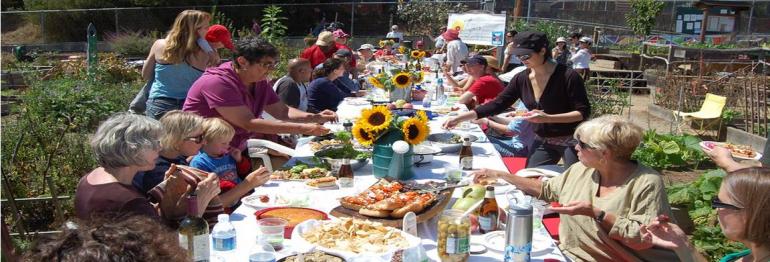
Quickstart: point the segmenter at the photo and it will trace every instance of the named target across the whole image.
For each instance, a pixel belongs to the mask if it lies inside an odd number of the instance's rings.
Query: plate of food
[[[294,228],[292,238],[298,246],[313,246],[318,250],[340,256],[348,260],[359,258],[366,258],[379,257],[378,261],[390,261],[397,251],[413,248],[421,244],[421,240],[416,237],[396,228],[384,225],[380,223],[363,219],[341,217],[337,220],[309,220],[301,223]]]
[[[535,117],[540,116],[540,114],[536,112],[530,111],[520,111],[518,110],[507,115],[512,116],[513,116],[513,119],[518,120],[529,119]]]
[[[247,206],[257,209],[261,209],[265,208],[274,207],[275,205],[275,196],[270,194],[251,194],[253,195],[246,196],[241,199],[241,202]]]
[[[278,260],[277,262],[299,262],[312,261],[335,262],[346,262],[342,257],[322,251],[314,251],[312,252],[303,254],[302,257],[304,258],[299,258],[300,254],[288,256]]]
[[[271,180],[291,180],[302,181],[330,176],[331,172],[327,169],[322,167],[311,167],[307,164],[300,161],[289,169],[277,170],[272,173],[270,177]]]
[[[430,134],[427,139],[430,143],[432,145],[439,147],[443,153],[454,153],[459,151],[462,146],[462,137],[460,134],[449,132],[442,133],[438,133]],[[470,134],[466,134],[470,137],[471,142],[476,142],[479,138],[475,136]]]
[[[306,180],[305,185],[309,188],[316,190],[337,189],[338,189],[337,182],[337,178],[332,176],[326,176],[328,177],[323,177],[314,179]]]
[[[748,145],[739,145],[730,143],[710,141],[703,141],[698,144],[703,148],[704,151],[711,151],[715,147],[722,147],[728,149],[731,153],[734,158],[752,160],[757,160],[761,158],[762,154],[755,151]]]
[[[451,197],[452,190],[435,191],[410,189],[405,187],[400,182],[396,181],[391,182],[383,179],[377,182],[362,192],[356,195],[341,197],[339,206],[334,209],[329,213],[337,217],[351,217],[371,220],[379,222],[389,226],[398,227],[402,227],[402,219],[405,214],[409,212],[414,212],[417,216],[417,222],[423,222],[433,217],[442,211]]]
[[[287,221],[285,228],[284,235],[285,238],[291,238],[293,229],[299,224],[308,220],[328,220],[329,218],[326,213],[315,209],[299,207],[274,207],[260,210],[255,212],[255,216],[257,220],[265,218],[281,218]]]

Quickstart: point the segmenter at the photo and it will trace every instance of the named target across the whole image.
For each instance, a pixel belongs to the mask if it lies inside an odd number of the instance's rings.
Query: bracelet
[[[598,223],[602,223],[606,214],[606,212],[602,210],[601,209],[599,213],[595,218],[595,219]]]

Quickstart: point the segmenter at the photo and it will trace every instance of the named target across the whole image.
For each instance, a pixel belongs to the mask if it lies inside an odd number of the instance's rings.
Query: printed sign
[[[505,14],[470,13],[464,13],[462,14],[449,14],[447,26],[451,29],[456,29],[460,31],[459,36],[464,43],[468,44],[498,46],[503,46],[503,34],[505,31]]]

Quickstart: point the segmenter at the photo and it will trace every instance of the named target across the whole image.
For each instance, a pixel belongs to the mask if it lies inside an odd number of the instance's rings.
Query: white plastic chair
[[[268,153],[268,149],[272,149],[281,153],[286,154],[292,157],[295,155],[295,150],[291,148],[284,146],[268,140],[258,139],[247,139],[247,147],[250,158],[261,158],[265,167],[271,172],[273,171],[271,162],[270,157]]]

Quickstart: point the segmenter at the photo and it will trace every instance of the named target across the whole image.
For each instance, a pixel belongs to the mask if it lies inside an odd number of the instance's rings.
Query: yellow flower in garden
[[[402,125],[402,131],[404,134],[404,140],[409,143],[413,145],[419,144],[425,140],[430,132],[427,123],[421,121],[420,119],[412,117],[404,121]]]
[[[384,84],[376,77],[370,77],[367,79],[370,84],[377,88],[381,88],[380,89],[384,88]]]
[[[425,123],[428,123],[429,119],[425,111],[421,110],[418,110],[416,113],[416,117],[421,121]]]
[[[364,109],[361,114],[361,118],[359,121],[360,125],[365,129],[370,132],[377,132],[388,128],[392,120],[392,116],[390,111],[384,106],[375,106],[369,109]]]
[[[410,54],[412,58],[417,59],[421,58],[420,53],[422,51],[418,50],[414,50],[410,52],[412,53]]]
[[[354,137],[361,145],[366,146],[370,146],[374,141],[376,136],[371,132],[364,128],[365,123],[357,123],[357,124],[353,126],[352,133]]]
[[[381,47],[385,47],[387,43],[387,42],[386,40],[383,40],[379,41],[379,46]]]
[[[424,76],[423,72],[420,71],[420,72],[413,73],[412,78],[414,82],[415,83],[419,83],[423,82],[424,78]]]
[[[411,77],[409,73],[404,72],[400,72],[392,77],[391,80],[394,86],[398,88],[405,88],[411,85]]]

